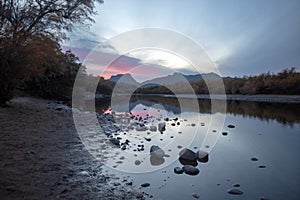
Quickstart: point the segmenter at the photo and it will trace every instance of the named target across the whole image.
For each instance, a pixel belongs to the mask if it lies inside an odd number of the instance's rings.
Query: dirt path
[[[82,144],[76,132],[70,111],[48,109],[46,100],[22,97],[13,100],[8,108],[0,108],[0,199],[104,199],[143,199],[142,195],[135,192],[133,188],[128,184],[130,180],[125,180],[111,176],[101,174],[101,163],[91,157]]]

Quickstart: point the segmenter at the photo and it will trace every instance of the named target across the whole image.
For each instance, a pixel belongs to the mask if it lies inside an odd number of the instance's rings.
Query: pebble
[[[135,165],[140,165],[141,163],[141,161],[137,160],[135,161]]]
[[[192,196],[197,199],[201,198],[199,197],[201,196],[197,193],[193,193]]]
[[[158,124],[158,130],[161,132],[159,133],[163,133],[166,129],[165,130],[166,123],[164,122],[162,122]]]
[[[229,134],[226,132],[222,132],[223,137],[224,136],[227,136]]]
[[[186,166],[182,166],[184,167],[182,168],[185,173],[189,175],[195,175],[199,174],[200,170],[195,167],[190,165],[184,165]]]
[[[118,146],[120,145],[120,141],[116,138],[110,138],[110,142],[115,145]]]
[[[155,156],[158,157],[162,157],[166,154],[165,153],[160,147],[156,145],[152,145],[150,149],[150,154]]]
[[[250,159],[252,160],[250,161],[258,161],[258,158],[254,157]]]
[[[150,183],[144,183],[140,185],[143,187],[149,187],[150,185]]]
[[[266,168],[266,166],[264,165],[260,165],[259,168]]]
[[[178,167],[175,167],[174,169],[174,173],[177,174],[182,174],[184,172],[182,168]]]
[[[242,191],[234,188],[233,189],[229,189],[227,192],[228,194],[237,195],[241,195],[244,193]]]
[[[155,132],[157,131],[157,127],[155,126],[150,126],[150,131]]]

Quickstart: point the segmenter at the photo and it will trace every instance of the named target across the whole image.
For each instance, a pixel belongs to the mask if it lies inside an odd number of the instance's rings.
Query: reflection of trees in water
[[[227,101],[227,113],[238,115],[242,115],[244,117],[253,117],[258,118],[262,120],[275,120],[280,123],[285,124],[292,125],[300,122],[300,118],[298,113],[300,113],[300,104],[295,104],[263,102],[239,101],[232,101]],[[143,95],[139,96],[133,95],[130,99],[130,110],[132,110],[136,105],[141,104],[150,107],[156,104],[162,104],[166,110],[170,112],[176,113],[180,112],[180,106],[179,102],[177,98],[164,97],[156,96],[147,96]],[[110,106],[110,98],[105,98],[103,99],[98,99],[96,102],[96,108],[97,112],[105,112]],[[200,112],[203,113],[211,113],[211,101],[208,99],[202,99],[198,100]],[[219,109],[218,104],[217,102],[215,107],[214,112],[224,112],[221,105]],[[184,106],[192,105],[192,99],[184,99],[185,103]],[[223,100],[216,100],[216,102],[221,101]],[[189,110],[186,107],[185,110]]]

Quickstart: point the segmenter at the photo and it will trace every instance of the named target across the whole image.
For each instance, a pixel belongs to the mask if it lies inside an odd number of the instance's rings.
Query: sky
[[[120,53],[106,40],[131,30],[145,28],[158,28],[172,30],[188,37],[201,46],[209,57],[216,64],[221,76],[235,76],[254,75],[269,72],[278,72],[286,68],[296,67],[299,72],[300,64],[300,0],[253,0],[249,1],[229,0],[190,0],[186,1],[166,0],[153,0],[149,1],[135,0],[105,0],[103,4],[97,6],[98,15],[94,16],[95,22],[89,29],[83,26],[76,26],[73,32],[69,34],[70,40],[63,44],[63,48],[70,48],[84,63],[88,64],[85,59],[89,52],[97,46],[102,49],[102,55],[109,57]],[[106,79],[113,74],[130,72],[136,74],[136,78],[142,80],[147,78],[147,73],[156,76],[170,74],[168,70],[181,72],[187,74],[192,74],[196,72],[189,68],[189,63],[177,56],[169,52],[153,50],[145,50],[138,52],[132,52],[120,57],[119,61],[114,62],[114,66],[109,68],[105,74]],[[89,73],[96,73],[96,67],[101,68],[101,58],[94,62]],[[133,70],[131,66],[141,66],[139,70]],[[148,73],[144,70],[148,68]]]

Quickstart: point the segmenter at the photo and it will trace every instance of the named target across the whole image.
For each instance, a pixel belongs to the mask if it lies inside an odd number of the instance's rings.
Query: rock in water
[[[254,157],[253,158],[252,156],[251,161],[258,161],[258,158]]]
[[[233,195],[242,195],[243,193],[243,192],[237,189],[233,188],[234,189],[230,189],[226,192]]]
[[[143,187],[149,187],[150,185],[150,183],[144,183],[140,185]]]
[[[201,196],[197,193],[193,193],[192,196],[197,199],[201,198],[199,197]]]
[[[162,133],[166,130],[165,126],[166,128],[166,123],[164,122],[162,122],[158,124],[158,131],[159,129],[160,133]]]
[[[226,126],[229,128],[235,128],[235,126],[230,124],[231,125]]]
[[[117,146],[121,145],[120,144],[120,141],[119,140],[115,138],[111,138],[110,141],[111,143]]]
[[[189,165],[184,165],[186,166],[182,166],[184,167],[182,168],[185,173],[189,175],[196,175],[200,172],[199,169],[196,168],[196,167]]]
[[[209,158],[209,156],[208,152],[201,150],[197,152],[197,160],[200,162],[204,163],[208,162]]]
[[[157,157],[161,157],[165,156],[165,152],[158,146],[156,145],[152,145],[150,149],[150,154]]]
[[[175,167],[174,169],[174,173],[178,174],[182,174],[184,172],[182,168],[178,167]]]
[[[154,166],[163,164],[165,161],[164,159],[165,153],[160,147],[156,145],[152,145],[150,149],[150,161],[151,165],[155,165]]]
[[[184,165],[188,165],[197,166],[198,164],[197,160],[192,160],[194,161],[188,160],[187,160],[179,158],[180,159],[178,159],[181,164]]]
[[[196,161],[197,159],[197,154],[191,150],[186,148],[185,148],[179,152],[179,157],[180,155],[179,159],[181,159],[191,161]]]
[[[150,126],[150,131],[155,132],[157,131],[157,127],[155,126]]]

